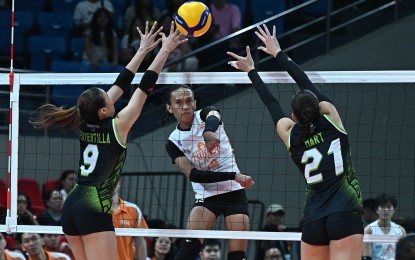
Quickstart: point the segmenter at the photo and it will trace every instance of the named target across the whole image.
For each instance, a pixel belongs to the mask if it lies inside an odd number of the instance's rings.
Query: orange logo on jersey
[[[192,154],[193,159],[196,165],[197,164],[200,170],[206,167],[207,166],[203,166],[208,162],[209,162],[208,169],[205,170],[211,170],[219,167],[219,163],[216,159],[212,160],[213,154],[212,154],[207,151],[206,144],[203,142],[198,142],[197,145],[198,150]]]

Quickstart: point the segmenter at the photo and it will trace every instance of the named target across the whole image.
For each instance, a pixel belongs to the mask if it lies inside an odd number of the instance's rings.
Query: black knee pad
[[[180,247],[176,255],[175,256],[175,260],[196,260],[199,255],[201,247],[201,243],[200,243],[199,239],[193,238],[186,238],[181,241]]]
[[[228,256],[227,259],[230,260],[246,260],[247,258],[244,251],[231,251],[233,252],[228,252]]]

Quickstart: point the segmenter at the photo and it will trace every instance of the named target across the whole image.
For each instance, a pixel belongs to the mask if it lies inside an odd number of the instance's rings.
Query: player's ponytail
[[[62,107],[58,107],[52,104],[43,105],[35,111],[35,115],[31,116],[29,122],[36,128],[46,128],[50,126],[55,126],[73,128],[78,128],[80,124],[81,120],[81,116],[80,115],[78,106],[74,106],[70,108],[66,109]]]
[[[87,123],[94,124],[99,122],[98,109],[105,107],[105,99],[99,88],[90,88],[82,93],[78,100],[77,105],[70,107],[71,108],[58,107],[52,104],[46,104],[37,109],[30,119],[30,123],[36,128],[46,128],[50,126],[54,126],[78,129],[82,121]]]

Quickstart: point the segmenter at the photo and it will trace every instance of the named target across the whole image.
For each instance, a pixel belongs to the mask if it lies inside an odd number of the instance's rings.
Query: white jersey
[[[373,243],[372,246],[372,256],[371,256],[373,260],[393,260],[395,259],[396,247],[396,243]],[[383,230],[379,225],[377,220],[368,225],[372,231],[372,234],[378,235],[404,235],[401,226],[393,222],[391,222],[391,226],[389,232],[385,234]]]
[[[202,135],[204,130],[205,124],[200,117],[200,110],[195,112],[193,123],[191,129],[187,131],[183,131],[176,128],[169,137],[169,140],[173,142],[195,166],[197,169],[201,170],[219,172],[240,172],[236,163],[231,144],[222,124],[221,124],[216,132],[220,139],[220,146],[212,153],[208,152]],[[195,193],[195,199],[201,199],[228,192],[238,190],[243,188],[240,184],[233,180],[229,180],[225,181],[212,183],[198,183],[192,182],[192,186]]]

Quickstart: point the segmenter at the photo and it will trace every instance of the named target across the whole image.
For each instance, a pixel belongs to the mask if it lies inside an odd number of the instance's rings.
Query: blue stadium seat
[[[260,0],[256,0],[255,3],[255,9],[254,7],[252,11],[253,19],[253,23],[257,23],[269,18],[282,12],[286,10],[286,8],[285,1],[278,1]],[[284,26],[284,18],[280,18],[270,23],[267,23],[268,26],[272,26],[275,25],[277,30],[278,35],[279,34],[285,31]]]
[[[83,54],[85,50],[85,43],[83,38],[72,38],[71,41],[71,50],[73,57],[73,59],[81,61]]]
[[[75,8],[76,4],[81,0],[53,0],[52,3],[52,11],[54,12],[63,13],[67,13],[73,15]]]
[[[31,58],[31,69],[36,70],[46,71],[50,69],[51,61],[62,59],[67,50],[66,40],[64,37],[54,36],[29,36],[29,50]]]
[[[305,13],[316,16],[322,16],[327,14],[328,8],[328,1],[331,1],[331,6],[333,6],[333,0],[321,0],[314,3],[305,7],[304,8]],[[304,2],[306,2],[305,0]]]
[[[14,55],[20,56],[26,54],[26,39],[30,32],[33,28],[34,18],[33,12],[29,11],[15,11],[14,39]],[[11,32],[11,25],[12,23],[11,18],[11,10],[2,10],[0,13],[0,54],[10,54]]]
[[[161,13],[165,10],[166,6],[166,1],[164,0],[153,0],[154,6],[156,6],[159,10]]]
[[[85,90],[85,86],[81,85],[57,85],[52,87],[52,103],[58,106],[63,106],[70,107],[77,104],[77,99],[81,93]],[[52,72],[65,73],[85,73],[89,71],[89,67],[86,63],[80,62],[72,62],[66,61],[56,60],[52,62],[51,69]]]
[[[13,2],[15,2],[15,11],[19,10],[20,11],[26,11],[39,12],[43,11],[44,7],[44,0],[18,0]]]
[[[41,35],[48,36],[60,36],[64,37],[69,40],[70,35],[73,27],[73,14],[65,13],[59,13],[39,12],[37,18],[41,33]]]

